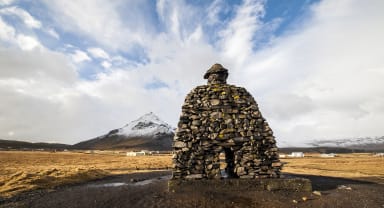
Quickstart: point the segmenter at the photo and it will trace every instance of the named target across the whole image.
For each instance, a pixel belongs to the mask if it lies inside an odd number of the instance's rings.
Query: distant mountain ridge
[[[380,137],[375,137],[355,138],[345,139],[323,140],[315,140],[307,144],[313,147],[331,147],[336,148],[355,149],[359,149],[369,151],[384,151],[384,136]]]
[[[72,147],[71,145],[56,143],[33,142],[20,141],[10,140],[1,140],[0,138],[0,149],[6,149],[4,150],[13,149],[37,149],[52,150],[56,149],[57,150],[61,150],[73,148]]]
[[[115,129],[104,135],[85,141],[73,145],[73,148],[80,149],[122,149],[139,150],[144,149],[149,150],[170,151],[174,134],[173,128],[170,125],[163,121],[157,116],[154,113],[150,112],[131,122],[121,128]]]
[[[95,138],[80,142],[74,145],[46,143],[36,143],[7,140],[0,140],[0,149],[98,149],[102,150],[115,149],[138,150],[147,150],[172,151],[172,142],[175,129],[170,125],[163,121],[157,116],[154,113],[150,112],[131,122],[120,128],[109,131],[108,133]],[[301,151],[314,152],[330,152],[339,153],[362,152],[384,152],[384,136],[380,137],[374,137],[343,139],[336,139],[314,140],[308,143],[307,142],[308,147],[299,147],[291,146],[279,148],[281,152]]]

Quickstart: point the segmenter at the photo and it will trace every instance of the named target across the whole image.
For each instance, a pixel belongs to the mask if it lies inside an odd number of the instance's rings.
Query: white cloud
[[[0,18],[0,25],[2,29],[1,31],[0,29],[0,40],[1,40],[7,44],[11,45],[15,45],[23,50],[27,50],[42,49],[44,48],[40,42],[34,37],[26,35],[20,33],[20,34],[16,33],[16,32],[15,28],[14,28],[3,21],[1,17]]]
[[[21,34],[20,34],[16,36],[16,41],[19,47],[23,50],[32,50],[38,48],[44,48],[38,40],[37,40],[33,37]]]
[[[0,31],[0,38],[1,40],[6,42],[10,41],[14,38],[15,34],[15,29],[4,22],[0,16],[0,28],[3,28]]]
[[[141,45],[146,45],[152,29],[147,27],[150,25],[150,19],[147,14],[142,11],[146,6],[146,1],[131,1],[127,4],[123,4],[127,1],[82,0],[76,1],[57,0],[57,1],[42,0],[49,9],[55,13],[55,21],[63,30],[84,35],[102,45],[111,49],[119,49],[123,51],[128,51],[138,44]]]
[[[181,105],[187,92],[197,84],[203,84],[202,74],[211,63],[213,50],[202,45],[195,44],[186,53],[178,53],[173,62],[166,61],[123,70],[111,69],[108,74],[99,74],[95,81],[80,81],[73,74],[75,69],[64,59],[64,55],[50,57],[50,53],[42,51],[36,54],[32,52],[11,51],[5,48],[0,56],[4,58],[0,63],[8,62],[6,71],[0,74],[0,96],[5,100],[0,106],[3,110],[11,108],[4,116],[15,119],[0,127],[0,132],[15,131],[14,139],[49,141],[54,140],[66,143],[73,143],[101,135],[112,129],[119,127],[149,111],[153,111],[165,120],[175,125],[181,110]],[[151,89],[145,89],[145,85],[152,82],[154,78],[169,85],[169,88]],[[202,62],[198,63],[191,59],[192,56],[198,57]],[[0,138],[11,138],[5,133],[0,135]],[[23,57],[24,61],[20,63],[19,57]],[[59,72],[68,73],[60,75]]]
[[[383,14],[379,9],[384,7],[382,1],[372,1],[368,4],[357,1],[321,1],[312,7],[308,16],[284,36],[277,37],[266,47],[258,51],[253,50],[254,36],[264,26],[260,19],[265,12],[261,1],[246,1],[235,9],[234,17],[227,24],[219,23],[222,32],[218,42],[212,44],[206,43],[209,35],[205,30],[206,18],[200,16],[197,9],[181,1],[157,1],[157,11],[164,28],[157,34],[141,25],[150,25],[150,20],[143,18],[127,19],[125,24],[118,11],[120,2],[84,1],[79,2],[57,1],[47,4],[57,15],[57,20],[66,30],[99,42],[93,48],[81,49],[74,54],[78,61],[86,61],[92,57],[100,60],[107,72],[97,74],[95,80],[81,80],[76,75],[76,70],[65,54],[54,53],[47,50],[23,51],[3,47],[0,51],[0,95],[2,99],[0,109],[7,109],[5,114],[0,116],[0,138],[9,138],[8,132],[14,132],[13,138],[54,140],[66,143],[72,143],[98,136],[112,129],[120,127],[144,113],[153,111],[172,125],[176,125],[184,97],[194,86],[206,83],[202,78],[205,71],[216,61],[230,69],[229,83],[246,87],[256,98],[263,114],[270,123],[280,143],[301,144],[309,139],[324,138],[339,138],[359,136],[380,136],[384,134],[380,125],[384,119],[384,84],[383,32],[382,24]],[[149,62],[131,64],[127,58],[119,56],[119,50],[140,43],[145,49]],[[0,19],[0,37],[2,41],[22,47],[14,28]],[[155,80],[164,83],[169,87],[150,89],[145,88]],[[22,46],[26,49],[39,48],[38,40],[29,40]],[[140,11],[137,7],[140,3],[133,1],[132,15]],[[213,25],[217,16],[213,15],[209,24]],[[78,49],[75,45],[70,51]],[[213,8],[222,8],[221,4]]]
[[[380,80],[384,80],[384,61],[381,50],[384,46],[384,42],[381,38],[384,34],[384,27],[381,28],[383,16],[378,8],[384,5],[379,1],[375,1],[368,5],[358,1],[323,1],[312,7],[313,18],[287,36],[278,38],[272,46],[256,53],[243,64],[243,71],[239,73],[237,80],[243,80],[259,100],[267,118],[271,123],[279,140],[297,144],[308,139],[323,138],[341,138],[361,136],[380,136],[384,134],[378,123],[384,119],[384,112],[378,103],[384,95],[384,86]],[[336,11],[329,13],[329,8],[340,8]]]
[[[0,138],[4,139],[11,137],[15,139],[47,141],[56,138],[61,139],[78,138],[73,131],[66,131],[70,128],[76,129],[76,125],[81,126],[77,123],[72,111],[66,107],[72,102],[70,97],[75,97],[76,93],[71,90],[76,81],[76,71],[68,62],[66,56],[58,53],[46,51],[23,51],[16,49],[4,48],[0,47],[0,61],[1,65],[0,76],[0,96],[3,100],[0,103],[0,109],[7,109],[2,111],[0,118]],[[65,141],[70,142],[70,139]]]
[[[13,15],[15,15],[19,17],[25,24],[27,26],[31,28],[41,28],[42,26],[41,22],[37,20],[26,11],[17,7],[8,7],[0,9],[0,14]]]
[[[12,4],[14,1],[15,0],[0,0],[0,5],[3,6]]]
[[[111,63],[107,61],[103,61],[101,64],[103,67],[107,69],[111,67],[113,65]]]
[[[100,48],[92,47],[94,48],[88,48],[87,50],[93,57],[98,58],[106,59],[110,59],[110,58],[109,54],[102,49]]]
[[[207,24],[210,25],[214,25],[220,22],[220,20],[219,15],[220,11],[224,10],[223,2],[219,0],[214,0],[207,9]]]
[[[46,50],[24,51],[14,48],[5,48],[0,46],[0,64],[1,62],[0,79],[3,80],[18,80],[22,82],[28,83],[38,79],[48,81],[54,83],[58,82],[59,83],[66,82],[73,84],[76,80],[76,72],[73,67],[69,62],[65,55],[55,52],[50,52]]]
[[[261,24],[260,18],[264,15],[264,8],[262,2],[260,1],[245,0],[241,6],[237,8],[236,15],[234,19],[230,22],[228,26],[225,30],[221,32],[222,40],[222,48],[224,56],[231,59],[232,62],[242,63],[252,54],[253,40],[254,33],[258,30]]]
[[[201,8],[197,8],[187,4],[185,1],[177,1],[163,0],[161,1],[157,1],[156,6],[156,10],[163,25],[167,36],[172,39],[172,41],[178,44],[183,44],[183,42],[189,38],[191,34],[195,32],[198,27],[203,23],[202,20],[204,17]],[[150,47],[154,43],[150,42]],[[144,39],[147,40],[152,40],[150,39]]]
[[[50,28],[46,30],[47,33],[53,37],[57,39],[60,39],[60,35],[52,28]]]
[[[72,54],[71,55],[72,58],[75,63],[78,63],[86,61],[91,61],[92,59],[88,56],[86,52],[79,50],[74,50],[76,51]]]

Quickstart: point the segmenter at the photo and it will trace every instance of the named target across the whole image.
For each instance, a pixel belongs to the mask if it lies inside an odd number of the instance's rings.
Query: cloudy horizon
[[[279,146],[300,145],[315,139],[333,139],[384,136],[384,128],[380,127],[384,120],[384,24],[384,1],[332,0],[282,1],[274,0],[189,1],[185,0],[172,1],[164,0],[151,1],[131,0],[107,1],[103,0],[53,1],[0,0],[0,139],[7,139],[37,142],[55,142],[72,144],[99,136],[124,125],[146,113],[153,112],[169,124],[176,126],[186,94],[195,86],[205,84],[204,73],[213,63],[220,63],[229,69],[229,83],[246,88],[254,97],[274,132]]]

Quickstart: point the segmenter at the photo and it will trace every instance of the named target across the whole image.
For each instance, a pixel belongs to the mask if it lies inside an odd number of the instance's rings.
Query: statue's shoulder
[[[200,91],[204,91],[208,90],[209,86],[207,85],[200,85],[195,87],[190,91],[189,95],[190,94],[198,93]]]
[[[245,89],[242,87],[234,85],[229,85],[228,83],[228,87],[232,89]]]
[[[203,89],[208,89],[209,87],[209,85],[200,85],[198,86],[197,86],[193,89],[198,89],[196,90]]]
[[[234,85],[226,84],[223,84],[219,85],[200,85],[193,88],[188,94],[190,95],[195,94],[200,94],[209,91],[223,91],[221,90],[229,91],[233,93],[249,94],[247,90],[243,87],[241,87]]]
[[[234,91],[244,93],[248,93],[246,89],[243,87],[238,86],[234,85],[228,85],[231,90]]]

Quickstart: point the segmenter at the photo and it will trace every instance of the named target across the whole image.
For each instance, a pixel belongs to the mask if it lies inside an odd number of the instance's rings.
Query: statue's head
[[[226,80],[228,76],[228,70],[224,68],[221,64],[216,63],[205,73],[204,78],[204,79],[208,79],[208,84],[226,84]]]

